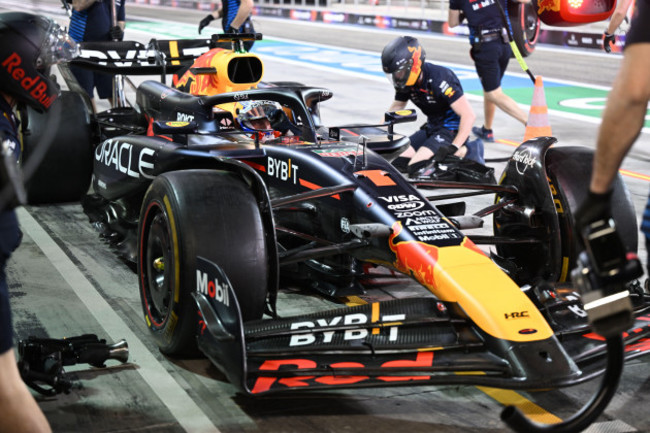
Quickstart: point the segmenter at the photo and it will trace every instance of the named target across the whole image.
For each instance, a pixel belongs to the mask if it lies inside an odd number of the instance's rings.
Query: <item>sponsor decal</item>
[[[148,173],[154,168],[153,159],[155,152],[153,149],[147,148],[134,149],[132,144],[114,139],[110,139],[105,141],[95,149],[95,160],[100,163],[106,166],[136,179],[143,178],[153,179],[155,177]]]
[[[331,371],[331,375],[324,376],[318,375],[296,376],[283,378],[267,377],[257,377],[250,393],[257,394],[276,388],[302,388],[320,385],[348,385],[360,383],[367,381],[390,382],[408,382],[418,380],[429,380],[430,376],[421,375],[411,376],[402,375],[369,377],[364,375],[355,376],[347,375],[337,375],[335,372],[337,368],[350,369],[359,368],[361,374],[366,367],[363,363],[346,361],[338,363],[332,363],[327,366]],[[259,373],[278,371],[286,367],[309,370],[318,369],[320,365],[317,361],[302,357],[299,359],[265,360],[259,368]],[[391,368],[428,368],[433,366],[434,352],[418,352],[415,359],[399,359],[385,362],[379,367],[389,373]]]
[[[530,167],[532,167],[538,162],[536,157],[531,154],[531,149],[525,149],[514,152],[512,158],[515,162],[515,167],[517,171],[520,175],[524,175],[525,171]]]
[[[312,151],[322,157],[344,157],[352,155],[354,156],[358,156],[364,153],[356,147],[344,147],[346,148],[322,149],[313,149]]]
[[[312,21],[316,21],[316,11],[300,10],[291,10],[290,17],[290,18],[295,20]]]
[[[432,216],[426,216],[410,218],[406,218],[405,225],[408,226],[416,226],[430,224],[434,224],[438,223],[443,220],[440,216],[436,215]]]
[[[165,123],[166,126],[177,128],[178,127],[185,127],[189,125],[190,123],[186,121],[170,121]]]
[[[443,81],[439,86],[442,92],[447,98],[451,98],[455,93],[455,91],[451,85],[450,85],[445,81]]]
[[[434,216],[438,215],[434,210],[430,209],[424,209],[426,210],[406,211],[399,211],[394,213],[395,217],[399,219],[404,219],[413,217]]]
[[[245,100],[249,99],[249,95],[244,93],[236,93],[235,95],[234,93],[233,99],[236,101]]]
[[[345,23],[347,20],[347,15],[343,13],[328,12],[324,12],[322,16],[323,22],[328,23]]]
[[[56,95],[48,95],[48,84],[42,80],[40,76],[32,77],[28,76],[24,68],[20,67],[23,61],[20,55],[15,52],[2,61],[1,65],[8,73],[11,78],[19,83],[22,88],[33,98],[37,100],[44,108],[49,108],[54,100],[56,99]]]
[[[551,191],[556,210],[559,214],[563,214],[564,212],[563,206],[559,196],[559,194],[553,183],[552,183],[549,178],[549,184]]]
[[[299,167],[291,162],[291,158],[286,161],[281,160],[269,157],[267,159],[267,173],[269,177],[274,177],[283,181],[290,181],[294,183],[292,184],[297,184],[299,179],[297,174]]]
[[[504,316],[506,320],[513,319],[525,318],[529,318],[530,317],[528,311],[522,311],[518,312],[504,313]]]
[[[624,340],[633,338],[631,342],[626,342],[625,349],[626,352],[645,352],[650,351],[650,338],[645,337],[639,338],[642,335],[646,335],[650,330],[650,323],[648,324],[639,326],[621,334]],[[584,338],[596,341],[605,341],[605,338],[595,333],[591,332],[583,335]],[[650,321],[650,315],[646,315],[637,317],[636,320],[646,322],[650,322]]]
[[[587,314],[585,310],[580,305],[572,304],[567,307],[572,313],[578,317],[582,318],[586,318]],[[580,297],[577,295],[568,295],[564,298],[568,301],[580,301]]]
[[[346,233],[350,233],[350,223],[348,219],[344,217],[340,219],[340,227],[342,232]]]
[[[194,117],[196,116],[190,114],[178,112],[177,115],[177,121],[182,122],[190,122],[194,121]]]
[[[230,286],[228,281],[219,267],[213,263],[201,257],[197,257],[196,282],[196,291],[222,304],[227,307],[230,305]]]
[[[338,326],[363,326],[367,324],[386,324],[383,328],[388,330],[388,341],[396,341],[398,337],[398,322],[405,319],[405,314],[383,315],[379,321],[371,321],[368,315],[361,313],[354,313],[344,315],[307,321],[292,323],[290,327],[291,330],[314,330],[310,332],[292,335],[289,344],[290,347],[303,346],[315,344],[328,344],[333,342],[334,335],[336,334],[336,330],[323,330],[325,329]],[[363,328],[347,329],[342,332],[344,341],[361,340],[365,339],[371,331]],[[385,326],[394,322],[396,326]]]
[[[387,203],[388,203],[387,208],[391,210],[398,211],[403,211],[407,210],[414,211],[422,208],[425,204],[420,198],[414,195],[396,195],[392,196],[382,196],[378,197]]]
[[[485,0],[479,1],[475,0],[470,2],[473,10],[476,11],[484,7],[494,5],[494,0]]]

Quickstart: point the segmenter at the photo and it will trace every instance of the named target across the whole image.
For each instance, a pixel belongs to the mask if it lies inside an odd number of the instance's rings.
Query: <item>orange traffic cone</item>
[[[551,128],[548,117],[548,109],[545,96],[542,78],[541,76],[537,76],[535,80],[535,86],[524,137],[523,141],[526,141],[532,138],[544,136],[551,136],[552,134]]]

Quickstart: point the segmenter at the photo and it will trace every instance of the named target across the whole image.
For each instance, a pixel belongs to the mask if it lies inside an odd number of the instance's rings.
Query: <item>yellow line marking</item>
[[[515,406],[532,421],[540,423],[549,424],[561,422],[561,419],[514,391],[510,390],[499,389],[481,386],[475,387],[504,406]]]

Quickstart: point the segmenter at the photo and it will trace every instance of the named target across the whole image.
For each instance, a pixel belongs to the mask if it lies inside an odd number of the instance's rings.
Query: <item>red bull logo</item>
[[[404,273],[412,276],[419,282],[428,288],[432,289],[437,286],[435,281],[434,272],[438,259],[438,247],[418,241],[404,241],[395,243],[395,238],[399,236],[403,229],[401,221],[398,221],[393,224],[392,229],[393,233],[389,236],[389,247],[396,254],[396,259],[393,264],[395,268]]]
[[[25,69],[19,66],[22,64],[22,58],[15,52],[14,52],[2,62],[2,66],[8,73],[10,78],[18,82],[25,91],[29,92],[30,96],[36,100],[45,108],[49,108],[54,100],[56,99],[56,95],[50,94],[49,95],[47,83],[43,81],[40,76],[31,77],[26,75]]]
[[[538,15],[542,14],[545,11],[555,12],[559,12],[560,10],[560,0],[539,0],[538,3]]]

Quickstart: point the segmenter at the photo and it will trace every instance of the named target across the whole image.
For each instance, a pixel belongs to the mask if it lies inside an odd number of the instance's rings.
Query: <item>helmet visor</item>
[[[272,128],[270,119],[272,119],[277,112],[277,110],[281,110],[281,107],[277,103],[270,101],[253,101],[242,108],[238,114],[238,121],[244,130],[255,131],[260,131],[271,130]]]
[[[398,89],[404,88],[407,82],[410,75],[412,62],[408,62],[401,66],[396,70],[389,74],[387,74],[394,87]]]
[[[46,33],[37,62],[37,68],[46,68],[52,65],[64,62],[71,60],[79,55],[79,48],[75,41],[71,39],[67,32],[56,23],[52,21]]]

